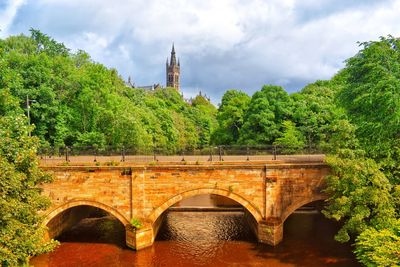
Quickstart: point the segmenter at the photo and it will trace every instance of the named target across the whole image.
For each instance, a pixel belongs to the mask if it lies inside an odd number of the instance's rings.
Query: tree
[[[398,165],[400,158],[399,127],[400,111],[400,40],[391,36],[381,37],[380,41],[365,42],[360,44],[361,50],[353,57],[346,61],[346,67],[332,79],[340,84],[336,105],[343,108],[347,116],[347,120],[340,120],[331,129],[333,130],[328,145],[330,152],[337,155],[326,158],[328,163],[331,167],[334,174],[327,179],[328,191],[330,196],[325,213],[327,217],[342,221],[343,225],[336,237],[341,242],[347,241],[352,237],[356,238],[355,249],[358,260],[367,266],[399,266],[399,227],[398,220],[400,213],[400,169]]]
[[[31,29],[31,36],[12,36],[0,41],[0,89],[7,88],[19,101],[21,107],[25,107],[27,95],[36,100],[31,109],[31,122],[35,127],[32,134],[38,137],[42,146],[91,146],[104,147],[109,146],[130,148],[136,151],[148,151],[157,146],[169,153],[175,153],[180,149],[201,147],[209,144],[211,134],[216,126],[216,109],[208,100],[199,96],[190,106],[174,88],[157,89],[153,91],[132,88],[126,85],[115,69],[108,69],[104,65],[93,62],[88,54],[83,51],[72,53],[62,44],[37,30]]]
[[[65,47],[64,43],[59,43],[45,34],[36,29],[31,28],[30,30],[31,34],[31,39],[32,39],[36,42],[37,46],[37,51],[41,52],[42,51],[52,56],[57,55],[67,56],[69,53],[69,49]]]
[[[284,121],[283,124],[283,130],[282,135],[275,140],[274,144],[280,146],[280,150],[284,153],[294,153],[298,151],[304,147],[304,138],[302,134],[299,130],[297,130],[295,125],[293,122],[289,121]]]
[[[335,98],[340,86],[333,81],[318,81],[304,87],[299,93],[295,93],[291,95],[293,102],[293,111],[292,120],[297,126],[304,136],[309,146],[314,146],[318,147],[328,142],[331,135],[332,131],[338,121],[347,119],[344,109],[339,107],[335,102]]]
[[[361,233],[369,227],[386,227],[391,218],[394,218],[396,213],[392,197],[390,193],[392,186],[383,172],[379,169],[379,165],[372,159],[365,157],[363,151],[345,149],[340,151],[334,156],[328,156],[326,161],[331,168],[333,174],[328,176],[326,180],[327,186],[326,192],[329,194],[328,203],[323,212],[327,217],[338,221],[342,221],[343,225],[335,237],[339,242],[346,242],[350,240],[351,235],[355,236]]]
[[[328,153],[332,155],[336,155],[340,154],[343,149],[356,150],[360,149],[359,142],[355,134],[356,128],[353,124],[350,123],[348,119],[342,118],[344,119],[336,119],[330,122],[325,128],[325,133],[324,140],[320,142],[320,148]]]
[[[386,228],[377,229],[373,227],[369,227],[365,230],[357,237],[355,245],[355,253],[359,261],[366,266],[372,266],[376,267],[380,266],[384,267],[399,266],[400,264],[400,220],[395,220],[391,226]]]
[[[49,200],[45,197],[40,195],[41,191],[38,186],[43,183],[51,181],[51,177],[43,172],[39,167],[36,155],[37,138],[28,136],[29,127],[27,125],[27,120],[18,107],[18,101],[10,95],[8,90],[2,89],[0,93],[0,199],[0,262],[2,266],[19,266],[27,263],[28,257],[47,252],[54,248],[55,244],[53,241],[47,242],[43,240],[45,230],[41,224],[43,218],[38,215],[38,211],[47,209],[49,205]]]
[[[250,102],[250,97],[245,93],[241,91],[237,90],[229,90],[224,93],[220,104],[217,115],[218,126],[213,135],[213,143],[225,145],[237,144],[239,138],[239,134],[244,122],[244,116]]]
[[[356,55],[346,61],[346,67],[339,74],[344,81],[343,89],[339,94],[339,104],[343,106],[347,111],[351,120],[357,127],[357,136],[365,149],[369,156],[382,163],[390,179],[396,180],[395,183],[400,183],[399,170],[397,170],[397,163],[400,159],[400,143],[398,143],[400,128],[400,39],[390,36],[386,37],[381,37],[380,41],[365,42],[360,44],[362,48]]]
[[[196,126],[196,130],[199,134],[198,139],[198,147],[202,148],[206,146],[209,146],[211,142],[212,134],[217,126],[217,122],[216,118],[217,110],[215,106],[207,99],[201,95],[197,95],[193,100],[191,109],[192,116],[186,114],[193,119]]]
[[[244,123],[240,133],[239,143],[246,144],[272,144],[275,140],[275,139],[281,135],[283,121],[287,120],[290,118],[292,111],[292,100],[284,89],[281,86],[265,85],[262,90],[257,92],[253,95],[244,118]]]

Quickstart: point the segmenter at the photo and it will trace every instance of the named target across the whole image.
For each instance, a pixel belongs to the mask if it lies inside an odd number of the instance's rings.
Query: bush
[[[132,226],[136,228],[137,229],[139,229],[143,227],[143,225],[141,221],[139,220],[141,219],[136,218],[132,218],[130,222]]]

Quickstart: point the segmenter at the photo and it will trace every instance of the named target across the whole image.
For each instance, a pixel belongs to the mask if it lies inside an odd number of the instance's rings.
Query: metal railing
[[[236,161],[278,160],[293,161],[321,161],[324,157],[323,151],[316,147],[310,146],[304,148],[298,149],[288,146],[279,146],[275,145],[259,146],[250,145],[246,146],[212,146],[200,148],[190,148],[170,152],[164,148],[154,148],[140,149],[132,147],[106,147],[102,148],[90,147],[53,147],[39,148],[38,153],[42,161],[49,162],[106,162],[110,164],[120,162],[136,162],[140,163],[159,162],[193,162]]]

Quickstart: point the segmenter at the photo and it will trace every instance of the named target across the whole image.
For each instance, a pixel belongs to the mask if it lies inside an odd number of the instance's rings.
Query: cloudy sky
[[[173,41],[181,64],[181,88],[185,96],[193,96],[200,90],[210,96],[214,103],[218,103],[224,91],[232,88],[241,89],[251,94],[265,84],[275,84],[283,86],[288,92],[298,91],[305,85],[318,79],[328,79],[344,65],[343,61],[357,52],[358,48],[357,41],[375,40],[389,34],[400,37],[400,0],[235,0],[67,0],[0,0],[0,38],[21,33],[29,34],[30,27],[38,29],[64,43],[73,50],[82,49],[88,52],[95,61],[117,69],[124,79],[131,76],[136,85],[147,85],[155,83],[165,84],[165,63]]]

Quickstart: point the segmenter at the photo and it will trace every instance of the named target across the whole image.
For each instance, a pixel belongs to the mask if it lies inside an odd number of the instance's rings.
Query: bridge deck
[[[187,156],[176,155],[170,156],[125,156],[124,158],[120,156],[68,156],[68,163],[65,157],[42,157],[39,163],[43,166],[66,165],[105,165],[110,166],[140,164],[165,164],[169,163],[182,164],[202,164],[219,163],[223,162],[228,163],[235,163],[244,162],[253,163],[272,162],[270,161],[291,163],[302,162],[324,162],[325,155],[321,154],[312,154],[308,155],[278,155],[275,160],[273,155],[232,155],[219,157],[214,155],[211,159],[209,155]]]

